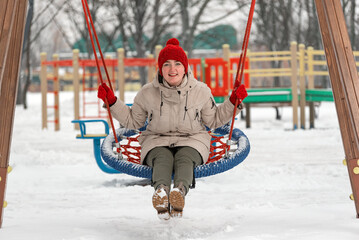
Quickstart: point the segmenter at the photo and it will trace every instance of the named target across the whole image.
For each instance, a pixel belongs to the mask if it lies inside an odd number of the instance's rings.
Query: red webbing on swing
[[[256,0],[252,0],[252,1],[248,18],[247,23],[244,39],[242,45],[242,49],[240,57],[234,84],[233,91],[236,87],[240,86],[242,79],[243,75],[246,56],[249,40],[250,33],[252,21],[254,13],[255,4]],[[238,105],[240,103],[237,98],[236,100],[234,110],[232,118],[231,126],[228,140],[231,140],[236,112]]]
[[[229,148],[224,141],[224,136],[216,136],[212,134],[211,136],[212,138],[210,146],[209,157],[207,163],[207,164],[210,163],[220,160],[226,152],[227,150],[228,152]]]
[[[110,79],[107,69],[106,65],[102,52],[97,35],[94,24],[92,19],[87,0],[82,0],[82,4],[84,11],[86,21],[90,37],[93,50],[96,62],[97,69],[98,71],[101,84],[103,84],[104,83],[102,77],[101,71],[98,58],[92,34],[92,30],[95,37],[97,45],[101,58],[103,66],[105,70],[110,89],[113,91],[112,85]],[[116,135],[115,127],[114,126],[113,121],[108,102],[106,97],[105,101],[112,129],[114,134],[115,142],[118,143],[118,139]],[[90,19],[91,25],[90,27],[89,19]],[[119,148],[117,148],[117,152],[119,152]]]
[[[127,159],[127,161],[137,164],[140,164],[141,160],[140,153],[141,155],[141,148],[139,144],[138,139],[140,135],[140,132],[139,134],[129,137],[124,138],[121,142],[121,146],[120,147],[122,155]],[[226,150],[227,146],[223,135],[219,135],[211,134],[212,139],[211,141],[210,148],[210,152],[208,160],[206,163],[211,163],[220,160],[226,152]]]

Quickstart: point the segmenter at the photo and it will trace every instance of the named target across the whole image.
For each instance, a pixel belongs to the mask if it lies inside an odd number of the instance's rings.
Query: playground
[[[87,127],[80,118],[79,103],[79,68],[82,67],[83,81],[82,89],[91,90],[83,94],[89,99],[96,99],[96,88],[85,86],[86,73],[85,68],[91,61],[78,58],[78,51],[74,51],[72,60],[65,60],[73,69],[73,92],[59,92],[59,69],[62,63],[56,53],[49,62],[45,54],[41,54],[41,93],[28,93],[30,108],[25,110],[13,104],[16,96],[20,52],[18,46],[22,44],[23,14],[26,6],[25,2],[9,3],[1,33],[0,62],[1,76],[0,131],[4,141],[0,148],[0,201],[2,208],[0,219],[0,239],[228,239],[353,239],[357,237],[357,221],[359,217],[358,186],[359,165],[358,154],[359,86],[355,55],[352,51],[339,1],[324,1],[316,0],[316,4],[324,50],[329,71],[318,75],[330,75],[331,89],[314,89],[314,62],[322,65],[324,61],[313,61],[311,56],[319,52],[292,41],[290,50],[274,54],[285,62],[280,69],[260,70],[252,69],[252,63],[256,61],[256,53],[246,56],[251,22],[256,1],[252,1],[240,57],[232,63],[230,53],[223,48],[223,58],[188,61],[198,79],[209,85],[218,103],[227,98],[231,85],[241,85],[243,75],[250,96],[245,101],[246,119],[233,116],[232,122],[216,129],[208,129],[212,140],[208,164],[195,167],[196,189],[189,191],[184,216],[163,221],[157,219],[149,202],[153,190],[150,181],[152,173],[150,167],[135,165],[140,149],[138,145],[130,147],[130,152],[122,151],[129,146],[120,145],[117,138],[132,136],[136,131],[124,129],[116,130],[117,134],[110,135],[107,121],[87,121]],[[99,73],[97,82],[103,83],[100,64],[104,67],[109,86],[118,84],[118,97],[131,106],[138,91],[124,91],[124,67],[130,63],[118,49],[118,60],[105,59],[101,51],[95,29],[92,30],[102,59],[95,54],[96,64]],[[275,89],[251,89],[251,79],[257,74],[277,77],[274,81],[281,81],[280,76],[286,76],[287,88]],[[148,68],[147,76],[150,80],[155,71],[154,61],[156,54],[141,62]],[[271,106],[291,106],[292,111],[284,111],[273,118]],[[88,14],[93,25],[87,1],[82,1],[89,30]],[[320,102],[320,116],[314,125],[315,108]],[[237,73],[235,77],[233,64],[239,60]],[[238,96],[234,104],[234,110],[243,98]],[[108,111],[111,128],[115,133],[115,126]],[[47,122],[54,122],[55,131],[48,128]],[[229,139],[225,142],[218,142],[224,133]],[[103,101],[109,110],[110,96]],[[50,92],[47,85],[49,80],[54,82]],[[104,137],[100,156],[98,144]],[[55,96],[51,101],[47,99],[49,92]],[[106,67],[107,63],[112,68],[109,75]],[[91,42],[95,51],[94,41],[90,30]],[[357,215],[352,215],[354,202]],[[48,68],[52,68],[52,75],[48,75]],[[6,221],[2,221],[3,214],[7,216]],[[126,138],[129,145],[133,138]],[[101,158],[108,164],[103,166]],[[100,113],[93,118],[101,118]],[[11,151],[11,164],[8,158]],[[268,58],[262,56],[258,61]],[[49,107],[55,110],[48,112]],[[151,122],[152,113],[148,118]]]
[[[273,118],[273,110],[269,108],[252,108],[253,128],[244,130],[251,143],[251,152],[245,161],[237,167],[221,174],[197,180],[196,189],[190,191],[187,203],[187,211],[182,219],[174,219],[164,223],[159,221],[151,204],[152,187],[142,179],[122,174],[113,175],[104,173],[96,166],[92,150],[92,140],[76,140],[73,125],[72,93],[66,93],[61,96],[61,106],[68,106],[60,109],[63,123],[61,130],[56,132],[51,129],[39,131],[41,127],[40,116],[41,97],[40,93],[29,94],[31,106],[25,111],[21,107],[17,108],[14,126],[11,163],[13,170],[8,176],[8,185],[6,193],[7,206],[4,210],[5,219],[0,234],[0,239],[37,239],[41,240],[80,239],[236,239],[312,239],[320,240],[355,239],[358,235],[357,220],[353,212],[353,202],[348,198],[352,192],[348,178],[347,168],[342,163],[344,156],[334,102],[326,102],[321,106],[315,129],[292,131],[291,111],[284,111],[281,122]],[[235,127],[245,129],[245,121],[237,119]],[[103,125],[97,125],[88,132],[103,132]],[[126,101],[131,102],[135,92],[125,92]]]

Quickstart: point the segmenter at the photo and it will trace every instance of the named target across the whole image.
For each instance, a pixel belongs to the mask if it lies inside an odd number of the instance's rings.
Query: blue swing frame
[[[80,127],[81,134],[77,135],[76,138],[79,139],[92,139],[93,141],[93,151],[96,162],[98,166],[103,172],[111,174],[116,174],[123,173],[106,164],[102,159],[101,154],[101,140],[105,138],[109,135],[109,127],[108,123],[104,120],[100,119],[95,119],[97,120],[73,120],[72,123],[77,124],[79,124],[79,129]],[[86,123],[99,123],[97,122],[103,123],[105,128],[105,134],[87,134],[86,127]]]

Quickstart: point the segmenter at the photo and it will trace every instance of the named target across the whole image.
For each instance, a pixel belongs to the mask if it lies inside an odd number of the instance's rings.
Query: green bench
[[[278,107],[285,106],[292,106],[292,88],[285,88],[259,89],[247,89],[248,97],[242,102],[245,104],[246,112],[246,127],[249,128],[250,126],[250,109],[251,105],[259,106],[263,107],[268,106],[276,108],[276,118],[280,120],[280,116],[278,111]],[[323,101],[334,101],[333,96],[331,89],[306,89],[306,105],[310,105],[310,128],[314,127],[314,109],[315,103],[319,103]],[[298,101],[300,101],[300,95],[298,95]]]

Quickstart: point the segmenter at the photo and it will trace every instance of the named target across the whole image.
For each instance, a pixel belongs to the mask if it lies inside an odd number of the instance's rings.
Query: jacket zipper
[[[186,114],[188,110],[187,106],[188,96],[188,91],[186,91],[186,98],[184,110],[185,110],[184,115],[183,121],[184,119],[185,121]]]
[[[160,107],[160,116],[162,116],[162,112],[163,100],[162,91],[160,91],[161,100]]]

